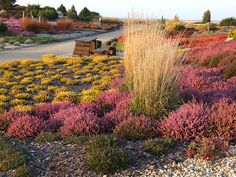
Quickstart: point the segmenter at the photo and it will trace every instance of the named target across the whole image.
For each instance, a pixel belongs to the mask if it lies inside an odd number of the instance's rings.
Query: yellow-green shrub
[[[25,85],[28,84],[26,85],[31,84],[33,83],[33,78],[29,77],[22,79],[20,83],[21,84]]]
[[[26,105],[27,103],[27,101],[23,99],[14,99],[10,101],[11,105],[15,106],[20,105]]]
[[[50,95],[48,91],[40,91],[38,94],[33,97],[34,101],[37,103],[45,102],[50,101]]]
[[[15,95],[15,98],[20,99],[28,99],[32,96],[30,94],[26,93],[19,93]]]
[[[53,79],[51,78],[41,78],[41,84],[44,85],[48,85],[52,83],[53,81]]]
[[[18,105],[13,107],[15,108],[15,109],[19,111],[26,112],[31,112],[32,111],[34,107],[31,105]]]
[[[236,39],[236,30],[233,30],[228,33],[228,37],[231,38]]]
[[[10,97],[5,95],[0,95],[0,102],[6,102],[10,100]]]
[[[106,55],[102,55],[100,56],[96,56],[93,58],[93,62],[96,63],[104,62],[108,61],[108,57]]]
[[[48,86],[48,91],[51,91],[53,92],[59,87],[55,86]]]
[[[3,95],[9,92],[7,91],[9,90],[2,88],[0,88],[0,95],[2,95],[3,93]]]
[[[64,92],[60,92],[56,93],[55,97],[53,101],[54,102],[65,102],[78,103],[79,101],[79,96],[76,92],[68,91],[62,91]]]
[[[101,91],[96,89],[90,88],[92,89],[84,90],[79,94],[81,95],[80,100],[82,102],[92,102],[96,100],[97,96],[97,95],[101,93]]]

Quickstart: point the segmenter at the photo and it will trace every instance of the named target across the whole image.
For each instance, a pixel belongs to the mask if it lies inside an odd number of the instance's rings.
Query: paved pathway
[[[66,55],[72,55],[75,43],[74,40],[69,40],[71,41],[67,41],[49,44],[35,46],[33,47],[19,49],[13,50],[4,51],[0,51],[0,62],[3,61],[7,61],[22,58],[39,58],[41,55],[46,54]],[[115,31],[101,34],[94,35],[90,37],[98,38],[100,40],[105,41],[109,39],[114,38],[122,34],[122,30],[117,30],[119,31]]]

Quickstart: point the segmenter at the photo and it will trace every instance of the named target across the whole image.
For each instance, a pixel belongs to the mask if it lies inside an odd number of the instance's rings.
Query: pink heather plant
[[[182,67],[180,68],[181,76],[182,76],[179,80],[179,85],[180,95],[183,97],[184,101],[188,101],[192,99],[194,99],[198,101],[203,101],[208,103],[212,103],[223,98],[234,100],[236,99],[236,77],[232,77],[229,79],[225,79],[221,68],[200,68],[186,67]]]
[[[94,114],[90,112],[82,112],[78,109],[75,109],[71,108],[67,110],[67,113],[64,112],[65,114],[63,125],[61,128],[61,134],[64,136],[79,135],[84,134],[89,135],[96,134],[99,132],[101,123],[99,118]]]
[[[34,35],[34,33],[33,32],[29,32],[22,30],[20,25],[20,21],[21,20],[12,18],[8,19],[4,18],[0,18],[0,22],[2,22],[6,24],[7,24],[8,28],[8,31],[15,33],[19,35],[30,36]]]
[[[208,119],[208,111],[206,106],[202,104],[194,103],[188,103],[183,105],[176,111],[171,113],[165,118],[161,121],[159,125],[163,135],[166,137],[169,137],[175,140],[186,141],[193,140],[199,137],[203,137],[207,135],[209,132],[211,128],[210,123]]]
[[[27,115],[27,113],[18,111],[14,109],[10,109],[9,111],[5,112],[4,113],[0,115],[0,131],[6,131],[9,125],[14,121],[19,118],[23,117]]]
[[[41,131],[42,127],[44,124],[43,120],[39,119],[39,118],[27,115],[25,116],[24,116],[15,120],[9,127],[7,131],[7,135],[10,135],[19,138],[23,138],[32,137],[34,136]]]
[[[220,42],[218,43],[212,44],[206,47],[197,47],[190,50],[185,56],[185,61],[189,63],[197,63],[204,66],[208,65],[211,59],[214,58],[222,58],[231,53],[232,53],[236,52],[236,41],[232,41],[228,42],[223,42],[225,43]]]
[[[119,90],[120,87],[125,83],[124,78],[120,77],[116,77],[118,78],[113,79],[110,85],[110,88],[113,89]]]
[[[115,108],[117,104],[119,104],[120,101],[125,100],[130,98],[130,94],[126,93],[118,92],[105,92],[101,94],[100,94],[97,99],[97,102],[103,104],[109,105],[111,108]]]
[[[236,103],[231,103],[228,101],[224,99],[213,104],[211,111],[210,120],[213,126],[212,131],[214,137],[219,137],[229,141],[235,141],[236,139]]]
[[[129,140],[140,140],[154,137],[155,135],[155,131],[154,129],[152,120],[148,117],[144,116],[139,116],[141,117],[130,115],[128,118],[116,126],[113,132],[117,137]]]
[[[122,122],[122,121],[127,119],[130,114],[129,111],[130,103],[131,99],[131,95],[126,93],[118,93],[114,94],[110,94],[113,96],[109,97],[108,97],[109,93],[107,96],[104,97],[103,95],[103,101],[107,103],[110,101],[105,101],[110,99],[104,99],[106,98],[110,98],[112,100],[114,100],[113,109],[112,111],[108,112],[104,115],[104,119],[107,124],[107,126],[106,124],[107,130],[111,130],[118,124]]]
[[[54,104],[50,103],[45,103],[43,104],[42,104],[36,107],[33,112],[33,115],[43,119],[45,120],[49,119],[50,116],[54,114],[60,110],[67,109],[75,105],[68,103],[58,103]]]

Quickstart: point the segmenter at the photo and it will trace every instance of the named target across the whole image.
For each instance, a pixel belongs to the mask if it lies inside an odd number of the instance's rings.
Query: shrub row
[[[54,27],[52,24],[45,21],[39,22],[37,20],[33,19],[25,19],[21,20],[21,29],[27,31],[37,33],[46,33],[54,31],[52,30],[63,31],[69,31],[73,30],[73,21],[68,19],[61,19],[57,20],[56,24]]]

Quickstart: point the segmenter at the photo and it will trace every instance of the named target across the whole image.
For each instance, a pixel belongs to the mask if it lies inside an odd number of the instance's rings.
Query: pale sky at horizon
[[[150,16],[160,18],[163,16],[166,18],[173,18],[174,15],[178,15],[181,20],[201,20],[203,14],[205,10],[210,9],[212,14],[212,21],[218,21],[227,17],[236,17],[236,4],[235,0],[173,0],[95,0],[59,0],[34,0],[32,4],[32,0],[17,0],[17,3],[22,5],[33,4],[39,4],[42,6],[48,5],[57,8],[63,3],[68,9],[74,4],[77,10],[80,11],[84,6],[88,7],[91,11],[95,11],[99,12],[102,16],[119,17],[123,18],[127,17],[128,13],[132,11],[142,12],[143,13]]]

